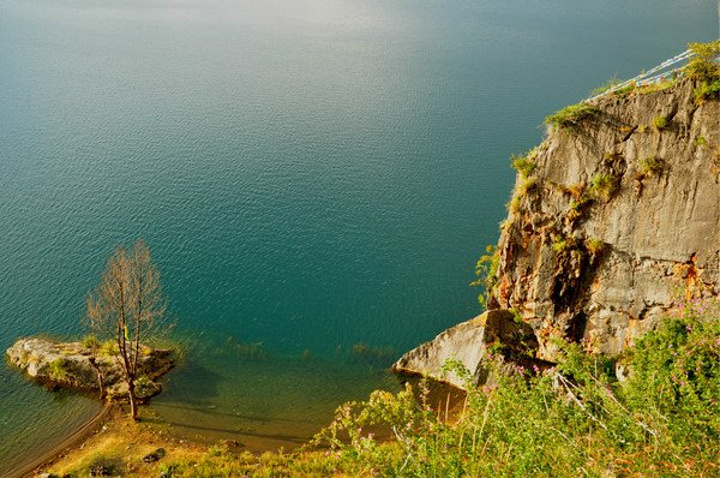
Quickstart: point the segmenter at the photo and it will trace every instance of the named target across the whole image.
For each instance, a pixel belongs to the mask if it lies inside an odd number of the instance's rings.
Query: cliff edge
[[[539,345],[534,357],[552,362],[557,357],[552,337],[580,342],[589,353],[618,354],[639,335],[656,327],[667,311],[684,301],[715,296],[720,285],[720,104],[715,93],[710,98],[697,93],[703,82],[680,77],[654,85],[620,91],[590,102],[569,107],[548,118],[547,139],[526,155],[512,161],[518,172],[507,218],[502,224],[499,245],[485,263],[492,263],[490,276],[485,280],[488,290],[488,309],[510,310],[531,327]],[[397,362],[395,370],[419,357],[417,348]],[[468,355],[460,346],[452,353]],[[422,374],[423,363],[412,371]],[[484,346],[476,343],[463,346],[474,348]]]

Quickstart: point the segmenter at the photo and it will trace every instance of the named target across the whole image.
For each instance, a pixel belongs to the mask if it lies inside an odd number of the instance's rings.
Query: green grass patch
[[[581,122],[598,114],[599,110],[594,106],[584,103],[580,103],[575,105],[567,106],[554,114],[545,118],[545,124],[559,128],[566,131],[570,131],[575,129],[579,126]]]

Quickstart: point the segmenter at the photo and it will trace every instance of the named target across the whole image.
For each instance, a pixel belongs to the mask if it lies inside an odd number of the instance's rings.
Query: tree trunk
[[[91,357],[89,360],[90,364],[95,368],[97,375],[100,397],[101,400],[105,398],[104,374],[103,374],[101,369],[95,358]]]
[[[135,392],[135,388],[134,379],[130,379],[128,382],[128,393],[129,397],[131,418],[135,421],[139,421],[138,419],[137,406],[137,401]]]

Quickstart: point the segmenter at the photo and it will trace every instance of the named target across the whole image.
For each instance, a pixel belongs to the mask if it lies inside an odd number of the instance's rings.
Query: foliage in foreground
[[[479,389],[471,386],[458,420],[446,420],[447,413],[434,411],[429,405],[427,391],[422,385],[419,395],[410,386],[396,394],[376,390],[367,402],[349,402],[338,409],[335,420],[306,449],[291,454],[269,453],[258,456],[225,446],[212,447],[207,453],[180,458],[172,452],[159,464],[136,466],[128,476],[202,477],[389,476],[424,477],[625,477],[695,477],[718,476],[720,451],[720,308],[707,312],[700,303],[665,321],[661,328],[644,336],[618,360],[627,378],[621,384],[615,374],[616,359],[582,353],[580,345],[563,343],[560,364],[547,370],[510,367],[490,358],[487,367],[511,368],[511,375],[498,374],[497,383]],[[395,437],[391,440],[377,438],[376,434]],[[457,362],[448,367],[461,372]]]
[[[715,314],[700,318],[694,310],[687,310],[681,317],[667,320],[660,329],[645,336],[622,359],[631,376],[622,384],[616,379],[614,359],[584,354],[578,345],[563,344],[564,357],[558,366],[544,372],[516,367],[513,375],[501,377],[496,385],[479,389],[470,386],[462,416],[455,425],[442,421],[421,396],[419,402],[409,388],[395,395],[377,390],[368,402],[347,404],[340,408],[332,425],[318,436],[317,442],[330,444],[339,470],[363,476],[606,476],[716,476],[720,454],[720,323]],[[379,443],[366,429],[373,426],[388,426],[397,440],[391,445]]]

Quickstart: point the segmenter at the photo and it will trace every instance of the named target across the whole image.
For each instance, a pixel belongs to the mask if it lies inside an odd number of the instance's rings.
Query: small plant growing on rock
[[[552,115],[545,118],[545,124],[560,128],[561,129],[567,131],[571,131],[578,127],[581,122],[598,114],[599,110],[594,106],[584,103],[578,103],[564,108]]]
[[[617,183],[615,179],[612,175],[605,173],[597,173],[592,179],[589,185],[589,192],[592,198],[606,202],[608,202],[612,197],[617,188]]]
[[[704,136],[700,135],[698,135],[695,139],[694,143],[696,147],[701,148],[708,147],[709,144],[707,140]]]
[[[49,373],[50,377],[54,380],[61,381],[65,380],[68,376],[67,369],[67,365],[65,359],[59,358],[49,363],[49,367],[50,369]]]
[[[656,131],[660,131],[664,129],[668,126],[669,122],[668,117],[663,115],[659,115],[653,119],[653,126]]]
[[[698,87],[694,89],[694,97],[696,104],[700,105],[708,101],[713,99],[717,99],[720,95],[720,80],[716,80],[710,83],[705,82],[701,83]]]
[[[500,258],[498,249],[495,246],[489,245],[486,248],[486,254],[480,257],[475,268],[475,273],[478,278],[469,285],[483,287],[484,291],[479,295],[478,300],[483,307],[487,308],[493,289],[497,282],[497,276]]]
[[[538,165],[528,155],[524,156],[519,156],[513,155],[511,158],[513,168],[519,172],[523,178],[528,178],[534,171]]]
[[[554,252],[560,254],[564,252],[569,249],[572,245],[570,240],[563,236],[557,236],[554,240],[553,244],[553,248]]]
[[[601,255],[604,251],[606,247],[605,242],[599,239],[595,238],[589,238],[585,240],[585,246],[588,252],[594,257]]]
[[[639,162],[639,170],[641,175],[645,177],[651,176],[655,174],[659,174],[664,168],[665,164],[663,160],[655,156],[647,156],[649,157],[642,158]]]

